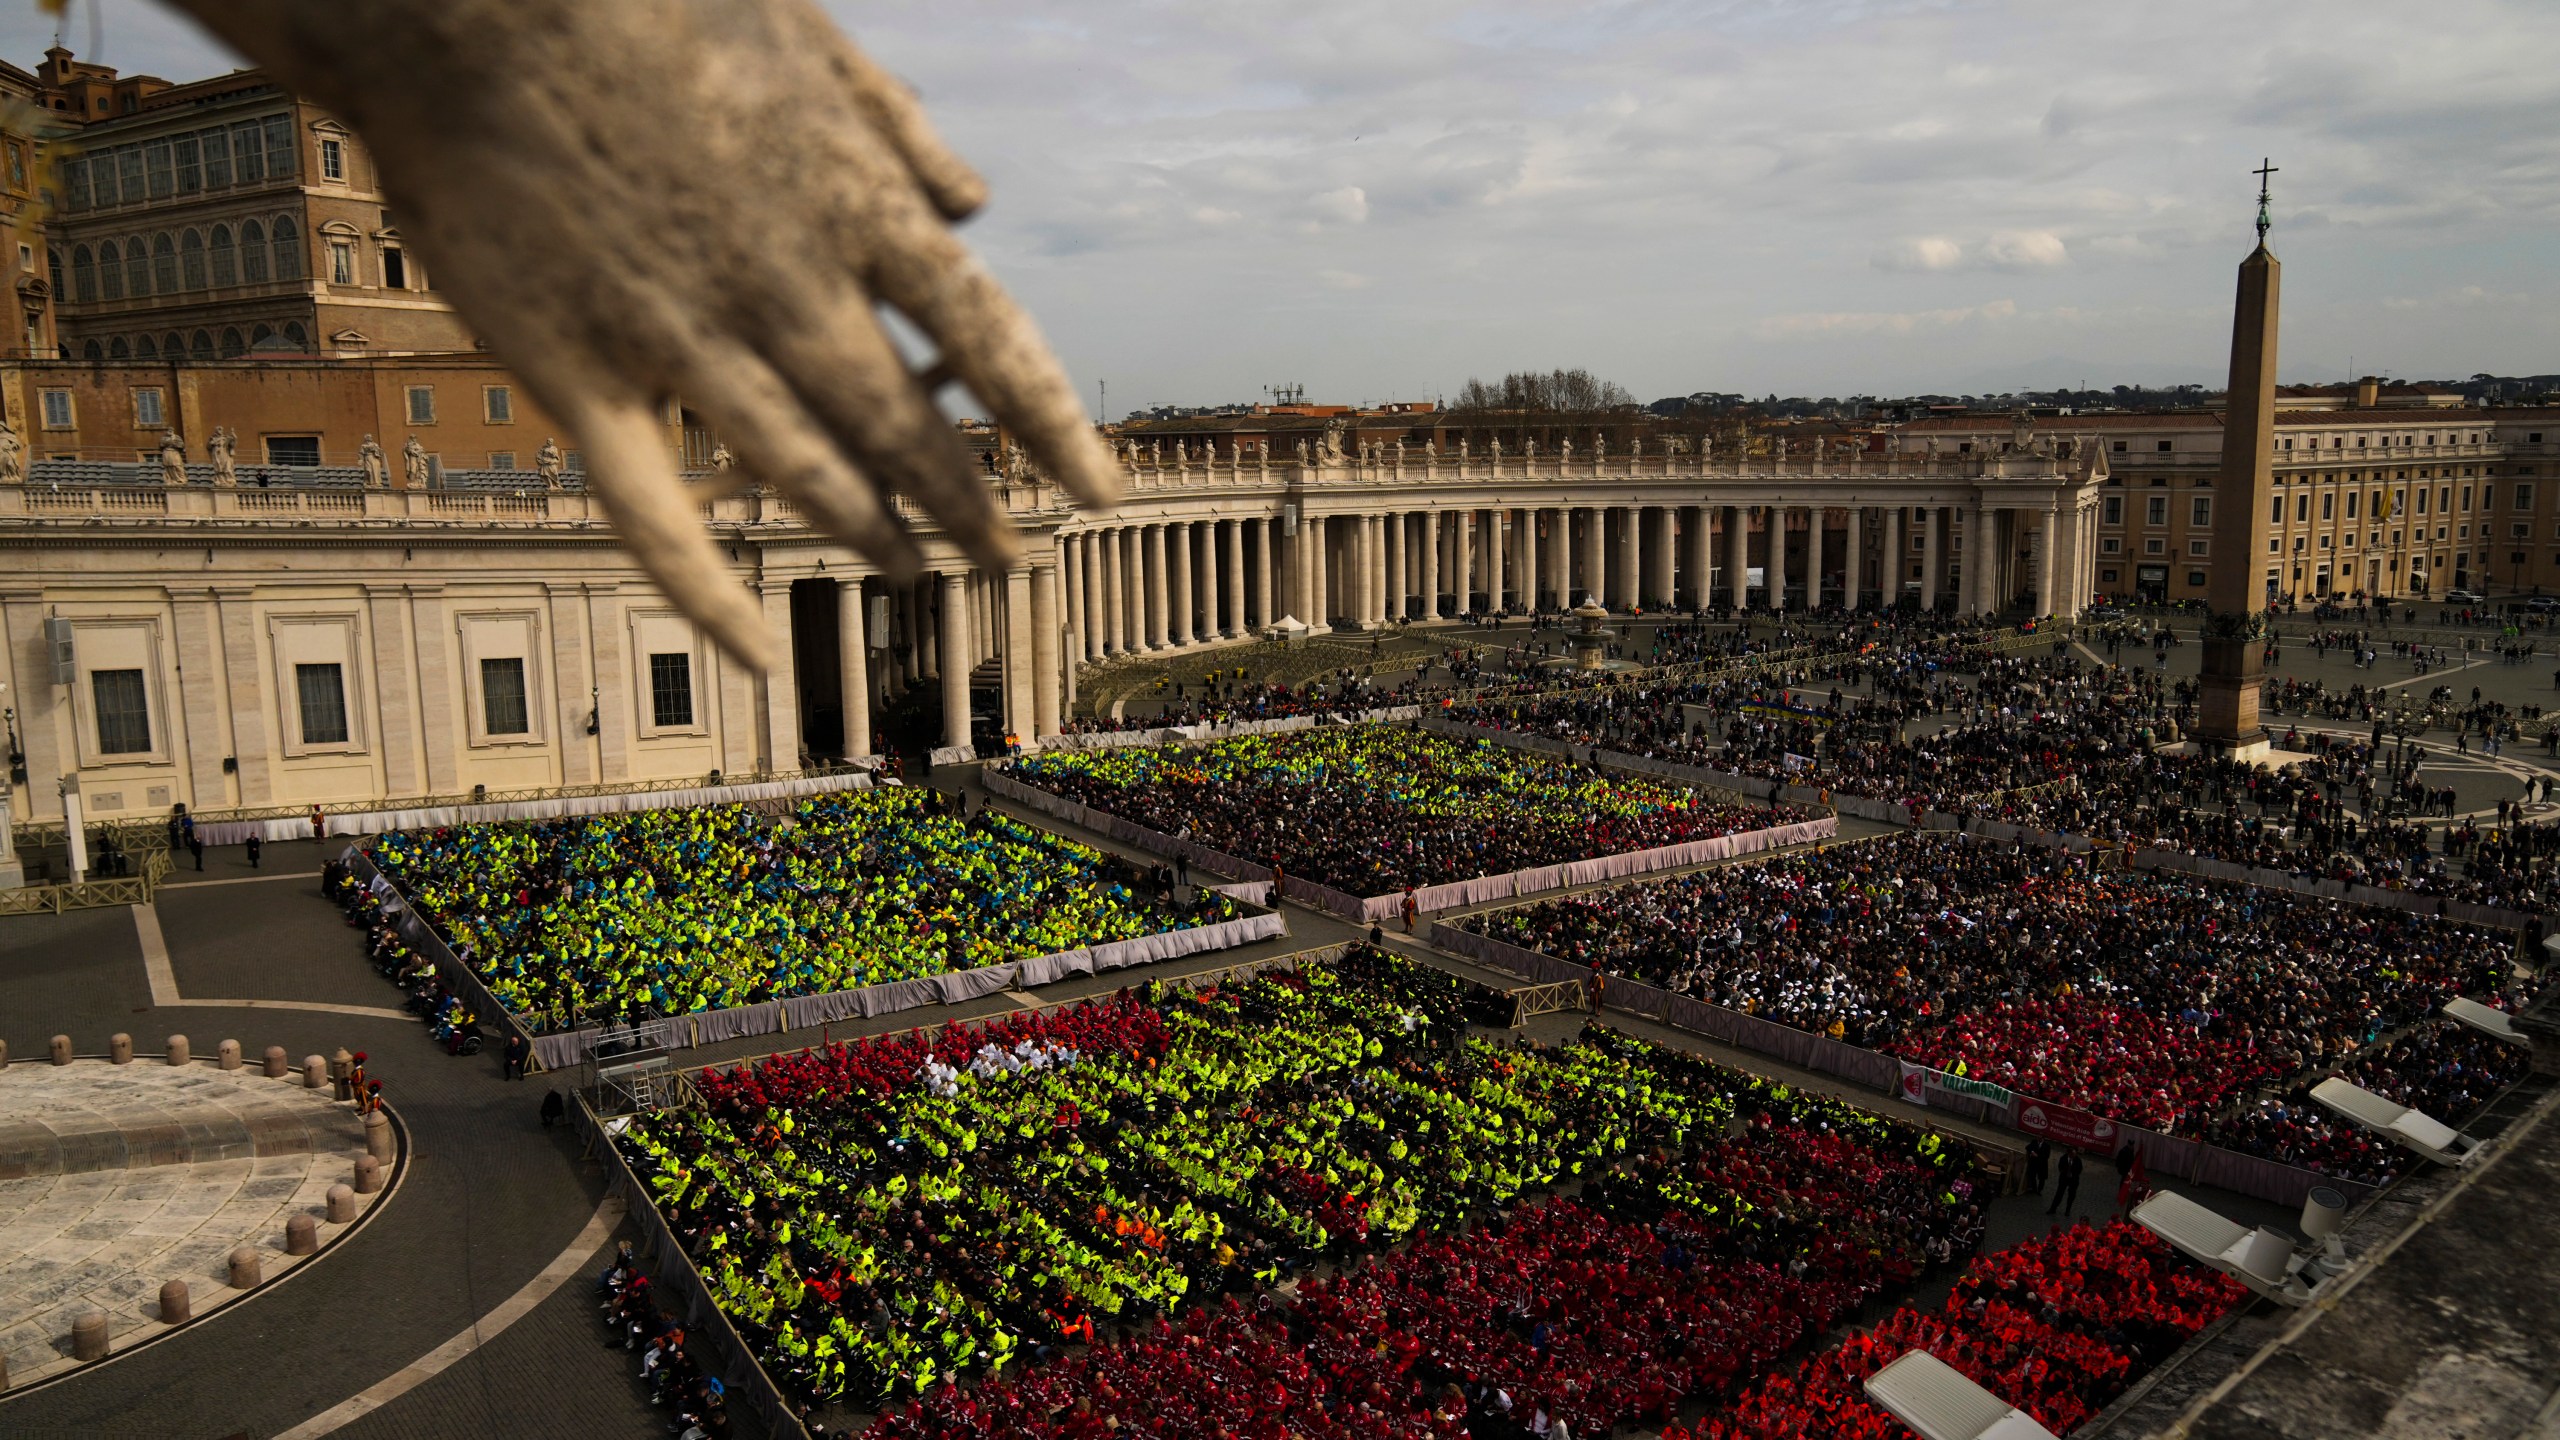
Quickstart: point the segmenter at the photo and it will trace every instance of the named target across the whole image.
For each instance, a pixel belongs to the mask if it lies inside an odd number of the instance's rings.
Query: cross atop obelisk
[[[2264,608],[2285,577],[2279,569],[2265,567],[2261,517],[2272,503],[2280,265],[2264,243],[2269,224],[2267,180],[2278,168],[2261,161],[2257,248],[2239,265],[2220,469],[2213,483],[2212,551],[2203,639],[2201,712],[2194,736],[2205,748],[2243,759],[2261,759],[2270,748],[2260,717]]]

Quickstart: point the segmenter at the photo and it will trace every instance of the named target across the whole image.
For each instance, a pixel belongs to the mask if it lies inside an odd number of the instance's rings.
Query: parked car
[[[2447,591],[2442,603],[2458,606],[2475,606],[2485,603],[2485,597],[2477,592],[2463,589],[2455,589]]]

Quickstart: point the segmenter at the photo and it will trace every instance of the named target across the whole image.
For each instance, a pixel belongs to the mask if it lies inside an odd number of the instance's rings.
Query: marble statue
[[[912,576],[924,557],[889,505],[890,491],[910,495],[977,565],[1000,571],[1020,556],[1022,542],[935,400],[944,383],[964,384],[1080,502],[1107,507],[1122,486],[1072,384],[1035,326],[950,228],[984,205],[987,185],[938,138],[916,97],[845,36],[815,0],[552,0],[535,6],[377,0],[361,5],[307,5],[275,0],[170,0],[276,81],[356,130],[399,204],[401,231],[465,322],[567,428],[625,546],[674,605],[755,670],[781,653],[757,599],[730,573],[664,440],[663,396],[680,393],[713,431],[824,436],[775,483],[852,548],[894,576]],[[873,307],[899,309],[930,340],[940,363],[914,372]],[[765,184],[774,156],[822,156],[784,192]],[[763,383],[729,384],[738,354],[759,356]],[[669,167],[663,137],[685,136],[686,163]],[[754,104],[740,104],[734,76],[756,76]]]
[[[4,420],[0,420],[0,484],[18,484],[24,482],[27,470],[24,445],[15,428]]]
[[[715,481],[726,482],[734,479],[735,459],[723,442],[716,442],[708,460],[709,467]]]
[[[169,486],[185,486],[188,482],[186,467],[186,444],[174,430],[164,431],[158,452],[162,483]]]
[[[1311,463],[1312,455],[1310,441],[1302,436],[1296,442],[1296,451],[1298,462],[1302,465]]]
[[[388,485],[386,456],[382,448],[373,435],[369,433],[364,435],[358,453],[359,465],[363,473],[363,484],[368,489],[385,489]]]
[[[546,437],[536,456],[536,473],[548,489],[562,489],[565,473],[565,457],[554,437]]]
[[[1593,445],[1593,459],[1596,464],[1605,460],[1607,452],[1607,445],[1605,433],[1595,433]]]
[[[404,475],[408,488],[419,490],[427,489],[430,481],[430,468],[427,455],[419,439],[413,434],[407,438],[402,451]]]
[[[224,426],[216,426],[207,440],[208,458],[213,471],[214,483],[219,486],[231,486],[236,484],[236,433]]]

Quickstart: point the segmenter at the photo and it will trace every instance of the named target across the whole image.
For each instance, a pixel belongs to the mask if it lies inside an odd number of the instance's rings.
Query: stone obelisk
[[[2264,759],[2271,747],[2260,718],[2267,585],[2263,576],[2261,517],[2271,503],[2281,265],[2264,244],[2268,223],[2266,178],[2275,168],[2262,165],[2257,247],[2239,266],[2220,468],[2215,485],[2212,537],[2215,562],[2207,590],[2208,612],[2203,640],[2200,715],[2194,737],[2204,749],[2246,760]]]

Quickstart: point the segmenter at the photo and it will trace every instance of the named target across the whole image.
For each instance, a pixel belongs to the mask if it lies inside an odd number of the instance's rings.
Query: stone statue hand
[[[1120,478],[1038,330],[948,229],[984,201],[984,182],[940,143],[913,98],[806,0],[375,0],[173,0],[296,92],[332,111],[364,137],[404,233],[462,315],[585,449],[587,475],[632,552],[671,599],[735,654],[761,665],[775,652],[756,601],[730,578],[701,521],[705,493],[680,482],[668,408],[679,396],[764,480],[897,580],[915,575],[923,557],[887,494],[908,494],[980,565],[1005,566],[1019,553],[1013,529],[931,392],[946,378],[965,383],[1025,450],[1084,502],[1116,499]],[[911,372],[875,307],[885,301],[940,349],[926,375]]]

